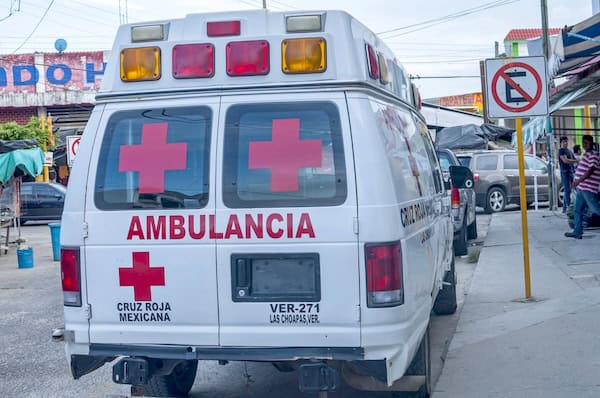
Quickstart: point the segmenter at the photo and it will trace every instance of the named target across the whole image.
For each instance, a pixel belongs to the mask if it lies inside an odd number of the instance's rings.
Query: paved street
[[[50,333],[53,328],[62,325],[62,294],[60,290],[59,262],[52,262],[49,229],[46,224],[22,226],[22,235],[34,249],[35,265],[34,269],[18,269],[15,248],[11,247],[8,254],[0,256],[0,302],[4,303],[0,317],[0,353],[0,397],[104,397],[129,394],[129,387],[114,384],[111,380],[111,366],[107,365],[77,381],[72,380],[67,366],[62,343],[51,342]],[[296,373],[280,373],[269,364],[253,363],[249,364],[233,363],[222,367],[215,362],[202,362],[191,397],[250,398],[275,398],[284,395],[289,398],[304,397],[298,390]],[[458,313],[452,316],[433,317],[432,337],[434,378],[439,376],[446,350],[459,318]],[[467,262],[467,256],[457,259],[457,271],[459,278],[459,312],[462,305],[465,291],[469,284],[476,264]],[[350,398],[383,396],[379,394],[357,392],[343,385],[338,396]],[[490,217],[480,213],[478,217],[480,235],[484,237]]]

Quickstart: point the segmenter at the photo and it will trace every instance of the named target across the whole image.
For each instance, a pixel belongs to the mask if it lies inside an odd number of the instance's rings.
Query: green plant
[[[13,140],[36,139],[40,146],[48,140],[48,131],[42,130],[41,126],[40,119],[36,117],[32,117],[27,124],[23,126],[18,124],[15,122],[11,122],[0,124],[0,140]],[[55,149],[49,147],[48,150]]]

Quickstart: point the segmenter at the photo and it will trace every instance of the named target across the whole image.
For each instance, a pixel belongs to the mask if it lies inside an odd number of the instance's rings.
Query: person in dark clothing
[[[582,154],[581,151],[581,146],[578,144],[577,144],[573,146],[573,153],[576,161],[579,162],[581,159]]]
[[[570,205],[571,195],[571,187],[573,180],[573,167],[577,162],[573,153],[568,148],[568,138],[564,136],[560,138],[560,148],[558,152],[559,163],[562,183],[564,188],[563,209],[563,214],[566,210]]]

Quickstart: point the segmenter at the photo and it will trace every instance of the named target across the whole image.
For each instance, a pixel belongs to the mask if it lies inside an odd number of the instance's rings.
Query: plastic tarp
[[[37,142],[34,138],[29,140],[0,140],[0,154],[6,153],[12,151],[22,149],[28,149],[33,148],[38,146]]]
[[[40,148],[36,147],[37,148],[25,149],[19,149],[9,152],[0,154],[0,182],[4,185],[14,176],[15,171],[19,170],[25,174],[36,176],[42,173],[44,162],[44,153]]]
[[[487,145],[489,141],[512,134],[513,130],[490,124],[477,125],[473,124],[449,127],[439,130],[436,136],[436,146],[441,149],[487,149]]]

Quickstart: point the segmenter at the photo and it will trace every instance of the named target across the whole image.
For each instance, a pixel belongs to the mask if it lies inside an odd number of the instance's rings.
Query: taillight
[[[458,188],[453,187],[451,190],[451,204],[453,208],[458,207],[460,207],[460,193]]]
[[[477,183],[479,180],[479,174],[475,174],[474,173],[473,178],[474,183]]]
[[[61,275],[64,304],[66,306],[81,306],[81,282],[80,273],[79,248],[61,248]]]
[[[251,41],[231,42],[226,45],[226,64],[227,74],[232,76],[266,75],[269,71],[269,42],[263,40]]]
[[[403,286],[403,278],[401,254],[401,249],[399,241],[394,243],[376,244],[366,244],[365,249],[367,276],[367,301],[368,307],[384,307],[401,305],[404,301]]]

